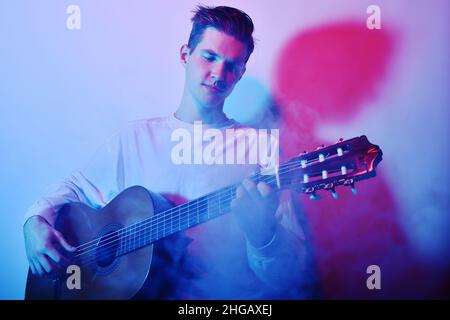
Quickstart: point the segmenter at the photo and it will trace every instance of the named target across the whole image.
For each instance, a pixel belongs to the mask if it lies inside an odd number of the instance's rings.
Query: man
[[[42,275],[58,267],[64,260],[67,253],[75,250],[53,226],[59,208],[67,202],[83,202],[95,208],[103,206],[128,186],[140,185],[171,200],[175,204],[198,197],[243,179],[232,202],[233,213],[192,229],[176,238],[167,239],[158,244],[151,271],[153,281],[139,298],[179,299],[260,298],[297,298],[310,296],[307,287],[312,279],[309,251],[300,236],[301,232],[289,202],[283,201],[279,206],[278,195],[263,181],[256,185],[251,179],[244,179],[261,166],[253,164],[239,165],[216,162],[212,165],[202,164],[178,165],[173,162],[173,131],[182,129],[193,134],[196,125],[222,132],[231,128],[242,128],[241,134],[246,134],[245,128],[226,116],[223,110],[224,101],[244,74],[247,62],[254,48],[252,19],[242,11],[228,7],[212,8],[199,6],[192,19],[193,25],[188,44],[181,47],[180,58],[185,71],[185,86],[179,107],[172,116],[132,122],[127,129],[110,139],[86,168],[56,184],[47,194],[33,205],[27,214],[24,230],[27,255],[32,273]],[[235,144],[217,142],[216,149],[227,153]],[[257,145],[249,143],[245,153],[252,153]],[[204,146],[205,141],[194,141],[192,148]]]

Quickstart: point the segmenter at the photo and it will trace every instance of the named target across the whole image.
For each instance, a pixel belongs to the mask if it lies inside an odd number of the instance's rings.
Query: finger
[[[36,267],[35,269],[34,265],[32,261],[29,261],[29,265],[31,273],[34,275],[36,274]]]
[[[236,207],[236,199],[232,199],[230,203],[230,207],[233,211]]]
[[[57,251],[53,248],[49,248],[45,250],[45,254],[57,264],[61,263],[61,262],[66,260],[66,258],[64,257]]]
[[[76,250],[76,248],[70,245],[65,239],[60,232],[55,232],[56,237],[59,242],[60,245],[66,250],[72,252]]]
[[[236,194],[233,198],[230,203],[230,207],[233,209],[235,209],[239,203],[239,199],[240,199],[245,195],[245,191],[244,191],[242,186],[239,185],[236,189]]]
[[[50,273],[50,272],[52,269],[52,268],[49,262],[45,256],[43,255],[41,255],[38,259],[39,262],[45,272]]]
[[[247,193],[242,185],[239,185],[236,190],[236,198],[239,199],[244,198]]]
[[[267,183],[263,182],[259,182],[257,185],[257,189],[262,197],[264,198],[268,198],[273,192],[273,190]]]
[[[38,275],[44,275],[44,270],[37,259],[35,260],[33,260],[36,271]]]
[[[254,182],[247,178],[243,180],[242,184],[245,189],[245,190],[250,197],[255,201],[259,201],[261,200],[261,196]]]

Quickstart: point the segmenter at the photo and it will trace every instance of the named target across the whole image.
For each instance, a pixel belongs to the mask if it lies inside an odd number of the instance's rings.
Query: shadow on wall
[[[235,88],[232,95],[227,98],[224,110],[228,117],[233,118],[241,123],[257,128],[264,128],[268,129],[273,128],[279,128],[279,117],[280,119],[279,109],[274,100],[269,89],[256,78],[248,77],[243,77],[242,79]]]
[[[325,194],[322,200],[317,202],[308,201],[306,195],[299,195],[311,227],[323,291],[325,298],[340,299],[437,298],[450,295],[442,282],[443,272],[438,272],[417,257],[410,246],[399,222],[400,212],[390,186],[383,175],[383,162],[378,170],[376,178],[360,182],[357,186],[358,196],[354,197],[348,188],[339,188],[339,200],[333,200],[330,195]],[[323,141],[314,135],[319,123],[335,123],[350,124],[358,113],[376,98],[381,89],[395,50],[396,35],[383,30],[368,30],[363,22],[340,22],[305,30],[294,36],[283,48],[276,64],[272,91],[281,116],[282,125],[281,136],[281,147],[289,159],[304,150],[313,150],[321,144],[330,145],[336,141]],[[369,276],[366,272],[367,267],[375,264],[381,268],[381,290],[369,290],[365,284]]]

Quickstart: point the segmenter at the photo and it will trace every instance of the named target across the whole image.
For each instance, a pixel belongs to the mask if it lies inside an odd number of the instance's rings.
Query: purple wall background
[[[384,159],[379,168],[377,178],[361,183],[359,196],[353,199],[344,191],[339,202],[323,201],[316,205],[304,201],[313,230],[324,291],[329,298],[429,298],[449,296],[449,155],[449,38],[450,5],[448,1],[275,1],[208,1],[203,3],[212,5],[225,4],[241,8],[253,18],[258,41],[246,74],[225,107],[229,115],[245,122],[251,122],[274,101],[281,112],[284,128],[291,130],[281,140],[288,154],[345,138],[365,134],[383,149]],[[177,5],[160,1],[0,1],[0,114],[2,121],[0,128],[1,165],[0,176],[1,252],[0,299],[22,299],[27,267],[21,230],[25,211],[49,183],[67,174],[86,162],[101,142],[129,120],[169,114],[177,108],[183,84],[183,70],[178,61],[178,49],[187,39],[190,29],[189,18],[196,1],[178,1]],[[365,287],[366,267],[371,264],[381,265],[382,290],[373,293]],[[382,30],[368,30],[366,7],[376,3],[381,9]],[[81,30],[66,29],[66,9],[72,3],[81,8]]]

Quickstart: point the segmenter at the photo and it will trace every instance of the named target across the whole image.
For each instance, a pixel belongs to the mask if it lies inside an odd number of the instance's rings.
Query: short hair
[[[234,37],[245,44],[247,49],[247,55],[245,60],[247,61],[254,49],[254,40],[252,36],[254,26],[251,18],[244,12],[235,8],[224,6],[211,7],[198,5],[194,11],[194,15],[191,20],[193,24],[188,43],[191,52],[195,49],[202,38],[204,32],[209,26]]]

